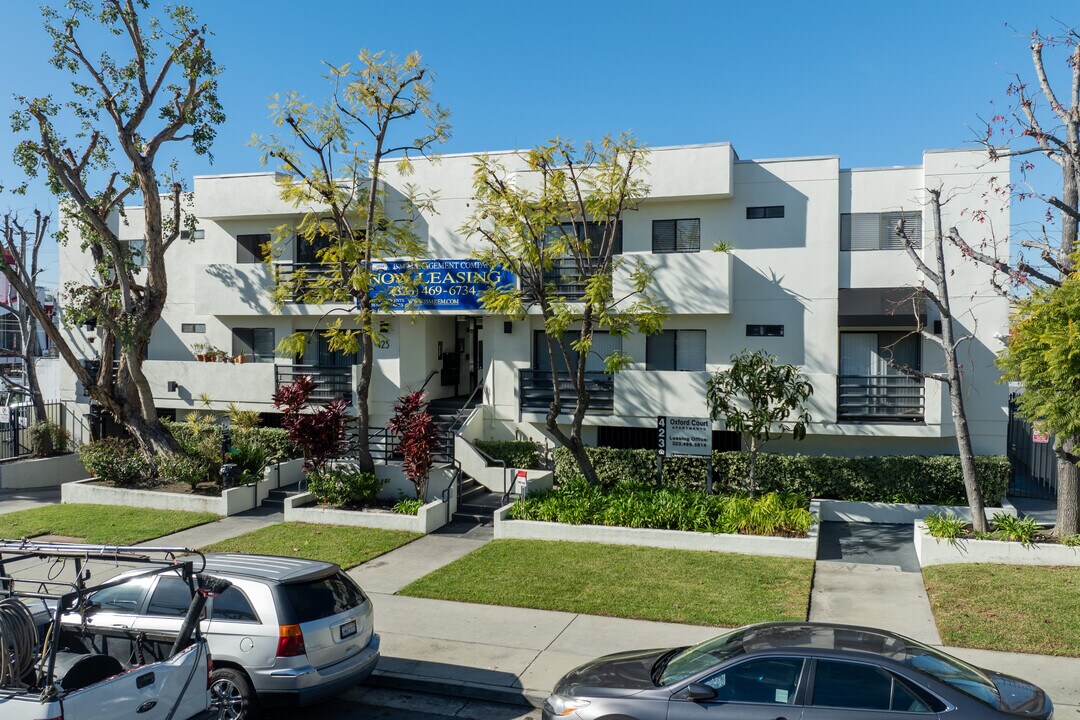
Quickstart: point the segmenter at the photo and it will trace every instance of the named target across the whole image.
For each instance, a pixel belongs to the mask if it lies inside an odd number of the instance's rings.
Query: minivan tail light
[[[294,624],[292,625],[281,625],[279,628],[279,639],[276,656],[278,657],[291,657],[305,654],[306,650],[303,635],[300,626]]]

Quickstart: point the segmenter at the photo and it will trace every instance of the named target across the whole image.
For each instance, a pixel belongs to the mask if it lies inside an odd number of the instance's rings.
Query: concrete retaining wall
[[[87,478],[88,474],[83,466],[77,453],[68,454],[44,458],[32,458],[0,464],[0,490],[28,489],[59,486],[65,483]]]
[[[254,484],[227,489],[219,497],[124,488],[117,488],[94,484],[95,478],[66,483],[61,488],[61,502],[66,503],[86,503],[214,513],[225,516],[239,514],[259,506],[271,490],[297,482],[302,474],[303,459],[295,459],[264,469],[264,479]]]
[[[456,491],[452,491],[449,512],[445,503],[440,499],[433,500],[422,507],[417,515],[413,516],[384,512],[374,512],[314,507],[315,497],[310,493],[304,493],[286,498],[284,512],[286,521],[366,527],[391,530],[402,530],[426,534],[433,532],[446,524],[456,507]]]
[[[716,534],[684,531],[567,524],[563,523],[511,520],[507,519],[511,505],[505,505],[496,512],[494,534],[496,539],[520,539],[551,540],[646,546],[653,547],[816,559],[818,543],[818,525],[812,526],[806,538],[790,538],[733,534]],[[810,510],[817,517],[819,513],[816,501],[811,503]]]
[[[915,523],[914,528],[915,547],[921,566],[963,563],[986,563],[1054,566],[1080,566],[1080,547],[1068,547],[1060,545],[1044,544],[1026,547],[1020,543],[991,540],[959,540],[954,543],[932,537],[923,523]]]
[[[971,515],[969,508],[964,506],[924,505],[897,503],[860,502],[825,499],[814,499],[821,509],[820,519],[824,522],[837,521],[859,523],[910,524],[924,519],[927,515],[935,513],[960,517],[970,521]],[[1003,499],[1001,508],[984,508],[988,520],[996,513],[1017,516],[1017,510],[1007,500]]]

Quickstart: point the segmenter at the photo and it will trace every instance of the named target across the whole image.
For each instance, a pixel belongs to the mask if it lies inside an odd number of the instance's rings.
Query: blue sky
[[[219,92],[228,118],[214,147],[215,164],[189,154],[180,156],[183,175],[260,170],[257,153],[247,145],[252,133],[268,132],[267,97],[293,88],[314,99],[326,90],[321,61],[349,62],[361,47],[403,54],[418,49],[436,74],[434,98],[452,110],[453,134],[446,153],[528,147],[556,135],[582,140],[629,129],[651,146],[730,141],[742,158],[837,154],[845,167],[918,164],[923,149],[969,146],[982,118],[993,114],[1015,72],[1031,77],[1027,36],[1033,28],[1056,30],[1056,20],[1080,23],[1074,3],[973,1],[841,2],[562,2],[391,2],[263,0],[190,0],[215,34],[211,46],[224,69]],[[5,39],[0,45],[0,116],[6,119],[13,108],[12,93],[62,92],[64,77],[48,65],[49,44],[34,0],[2,0]],[[15,140],[5,120],[0,126],[0,184],[12,186],[20,179],[9,158]],[[51,204],[40,189],[27,198],[0,197],[0,209]]]

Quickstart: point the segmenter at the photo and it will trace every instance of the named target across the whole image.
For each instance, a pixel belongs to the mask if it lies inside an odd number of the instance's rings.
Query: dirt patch
[[[203,483],[197,486],[193,492],[189,485],[182,483],[168,483],[155,481],[138,483],[131,485],[119,485],[111,481],[95,480],[88,484],[120,489],[143,490],[180,494],[216,497],[221,497],[221,487],[210,483]]]

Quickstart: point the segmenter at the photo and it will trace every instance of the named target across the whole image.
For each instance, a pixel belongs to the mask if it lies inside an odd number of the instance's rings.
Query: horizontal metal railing
[[[293,292],[288,299],[292,302],[303,302],[303,297],[313,286],[316,281],[331,274],[335,269],[335,264],[315,262],[276,262],[272,264],[274,281],[279,284],[293,284]],[[347,297],[342,301],[348,301]]]
[[[277,364],[275,368],[275,389],[289,385],[298,377],[305,375],[310,377],[316,382],[318,386],[311,395],[311,402],[322,403],[337,399],[344,399],[349,406],[353,405],[352,368],[348,366],[289,365]]]
[[[554,386],[551,372],[547,370],[523,369],[519,371],[519,388],[520,410],[524,413],[546,413],[554,396]],[[585,386],[589,396],[588,414],[608,415],[612,413],[614,408],[614,378],[611,374],[600,372],[585,372]],[[563,414],[574,412],[577,404],[577,397],[572,384],[570,373],[562,372],[557,375]]]
[[[889,421],[920,422],[924,420],[925,391],[923,379],[901,375],[839,375],[837,386],[837,416],[839,421]]]

